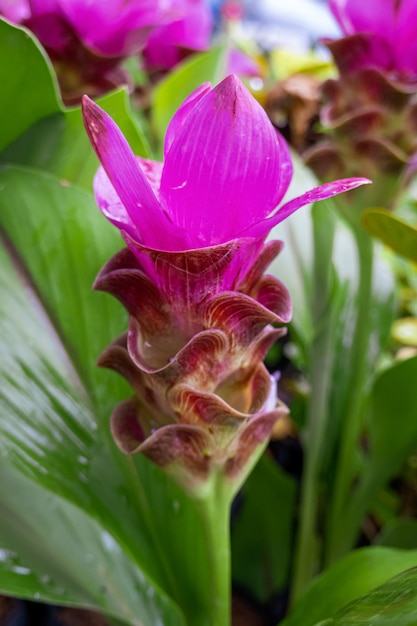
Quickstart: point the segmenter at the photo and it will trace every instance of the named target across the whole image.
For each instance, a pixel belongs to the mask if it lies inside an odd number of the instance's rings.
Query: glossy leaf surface
[[[362,217],[362,224],[367,231],[373,236],[380,240],[398,254],[416,263],[417,261],[417,229],[391,213],[380,209],[370,209],[365,211]]]
[[[312,626],[321,621],[332,617],[347,604],[359,598],[384,583],[393,576],[409,568],[417,566],[417,551],[406,551],[373,547],[360,549],[349,554],[315,580],[284,621],[281,622],[282,626]]]
[[[323,626],[393,626],[414,626],[417,622],[417,568],[404,572],[393,578],[385,584],[338,612],[334,618],[320,623]]]
[[[0,68],[1,97],[0,102],[0,151],[16,139],[28,128],[42,118],[59,112],[62,107],[58,93],[57,83],[50,64],[45,52],[38,43],[35,37],[25,30],[14,26],[0,18],[0,54],[3,61]],[[13,59],[13,71],[9,66]],[[27,105],[30,97],[30,106]]]

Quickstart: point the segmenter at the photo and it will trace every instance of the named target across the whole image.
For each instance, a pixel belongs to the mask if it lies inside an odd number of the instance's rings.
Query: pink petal
[[[417,74],[417,5],[415,1],[405,1],[401,2],[398,11],[396,27],[395,40],[393,44],[399,69],[409,72],[414,76]]]
[[[121,56],[133,54],[143,47],[149,34],[150,28],[161,22],[162,12],[159,3],[152,0],[143,0],[139,2],[132,0],[88,0],[58,0],[63,15],[87,47],[91,48],[100,54],[108,56]]]
[[[202,84],[188,96],[177,110],[170,122],[167,128],[164,144],[164,156],[165,158],[175,139],[179,134],[190,113],[199,101],[205,95],[211,90],[211,86],[209,82],[206,82]]]
[[[270,213],[285,192],[290,164],[287,150],[282,150],[275,131],[261,106],[254,99],[235,76],[231,75],[200,99],[184,122],[167,155],[161,179],[161,201],[175,224],[188,230],[193,246],[213,245],[233,239],[250,224],[258,221]]]
[[[158,247],[162,244],[170,249],[176,244],[176,236],[180,238],[178,231],[165,217],[146,177],[119,128],[105,112],[86,96],[83,96],[83,113],[85,126],[92,145],[115,191],[126,211],[128,217],[121,218],[121,210],[114,194],[111,195],[111,200],[115,201],[115,219],[119,220],[133,226],[136,230],[136,238],[150,246]],[[101,175],[98,182],[102,187],[100,193],[102,208],[109,212],[109,205],[103,208],[103,190],[105,186]]]
[[[28,0],[0,0],[0,15],[4,17],[10,21],[17,24],[30,16],[30,6]]]
[[[395,0],[330,0],[329,5],[345,34],[364,33],[371,33],[383,36],[383,38],[390,39],[390,34],[393,28],[395,21]]]
[[[275,226],[287,218],[298,209],[304,206],[339,194],[353,189],[364,184],[369,184],[372,182],[365,178],[353,178],[339,180],[324,184],[311,190],[281,206],[272,216],[248,228],[243,234],[247,236],[259,237],[265,235]]]
[[[234,48],[229,51],[228,62],[228,72],[244,77],[257,77],[261,76],[261,69],[259,64],[255,60],[239,49]]]
[[[211,11],[204,0],[172,0],[171,5],[172,10],[179,14],[179,18],[158,27],[151,34],[143,53],[147,66],[165,70],[169,70],[182,60],[184,50],[197,51],[207,50],[210,44],[213,22]]]

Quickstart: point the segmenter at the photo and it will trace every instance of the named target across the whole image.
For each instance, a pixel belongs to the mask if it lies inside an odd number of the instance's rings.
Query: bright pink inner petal
[[[240,234],[249,224],[257,222],[268,215],[286,191],[290,164],[287,150],[282,150],[275,131],[261,106],[254,99],[235,76],[231,75],[211,91],[204,95],[190,112],[167,153],[161,180],[161,201],[174,222],[180,227],[188,230],[192,243],[197,247],[225,242]]]
[[[202,84],[188,96],[177,110],[170,122],[167,128],[164,144],[164,156],[165,158],[175,139],[179,134],[190,113],[199,101],[205,95],[211,90],[211,86],[209,82],[206,82]]]

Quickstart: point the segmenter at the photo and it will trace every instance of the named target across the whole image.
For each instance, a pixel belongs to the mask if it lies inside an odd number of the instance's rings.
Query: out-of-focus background
[[[317,41],[322,37],[336,37],[340,34],[340,30],[328,8],[326,0],[246,0],[236,1],[232,3],[224,0],[207,0],[213,11],[217,24],[220,20],[222,12],[227,5],[233,5],[241,8],[243,16],[242,27],[246,35],[256,41],[260,47],[266,50],[278,47],[283,47],[297,51],[307,50],[317,45]]]

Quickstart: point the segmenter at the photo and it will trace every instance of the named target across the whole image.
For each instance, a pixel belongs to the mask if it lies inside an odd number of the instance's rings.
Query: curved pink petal
[[[343,179],[324,184],[313,189],[296,198],[293,199],[282,206],[270,217],[246,229],[242,234],[245,236],[260,237],[267,234],[272,228],[284,220],[301,207],[339,194],[356,188],[364,184],[369,184],[372,182],[365,178],[353,178],[349,179]]]
[[[361,32],[366,33],[371,33],[380,35],[387,39],[390,39],[390,35],[395,23],[395,0],[330,0],[329,6],[342,29],[345,34],[348,35]]]
[[[180,106],[172,118],[167,128],[164,143],[164,157],[166,158],[168,152],[187,119],[190,113],[202,97],[208,93],[211,89],[211,85],[208,81],[202,84],[189,95]]]
[[[130,219],[125,222],[133,224],[136,230],[136,239],[143,242],[150,246],[160,246],[162,242],[165,249],[175,249],[179,241],[184,245],[185,236],[167,220],[147,179],[123,135],[111,117],[86,96],[83,96],[83,114],[85,126],[91,143],[109,179],[125,208]]]
[[[282,179],[286,184],[289,165],[288,152],[282,150],[275,131],[265,112],[234,75],[230,75],[215,88],[201,98],[185,120],[166,157],[161,180],[161,201],[174,222],[180,227],[188,230],[194,246],[212,245],[232,239],[251,223],[257,222],[268,214],[276,206],[284,191]]]
[[[100,166],[94,178],[93,185],[95,197],[97,203],[100,210],[106,218],[118,228],[125,231],[133,238],[138,238],[137,229],[135,225],[120,198],[109,179],[103,167]],[[148,160],[137,156],[136,159],[144,173],[156,197],[159,197],[160,178],[162,171],[162,163]]]

